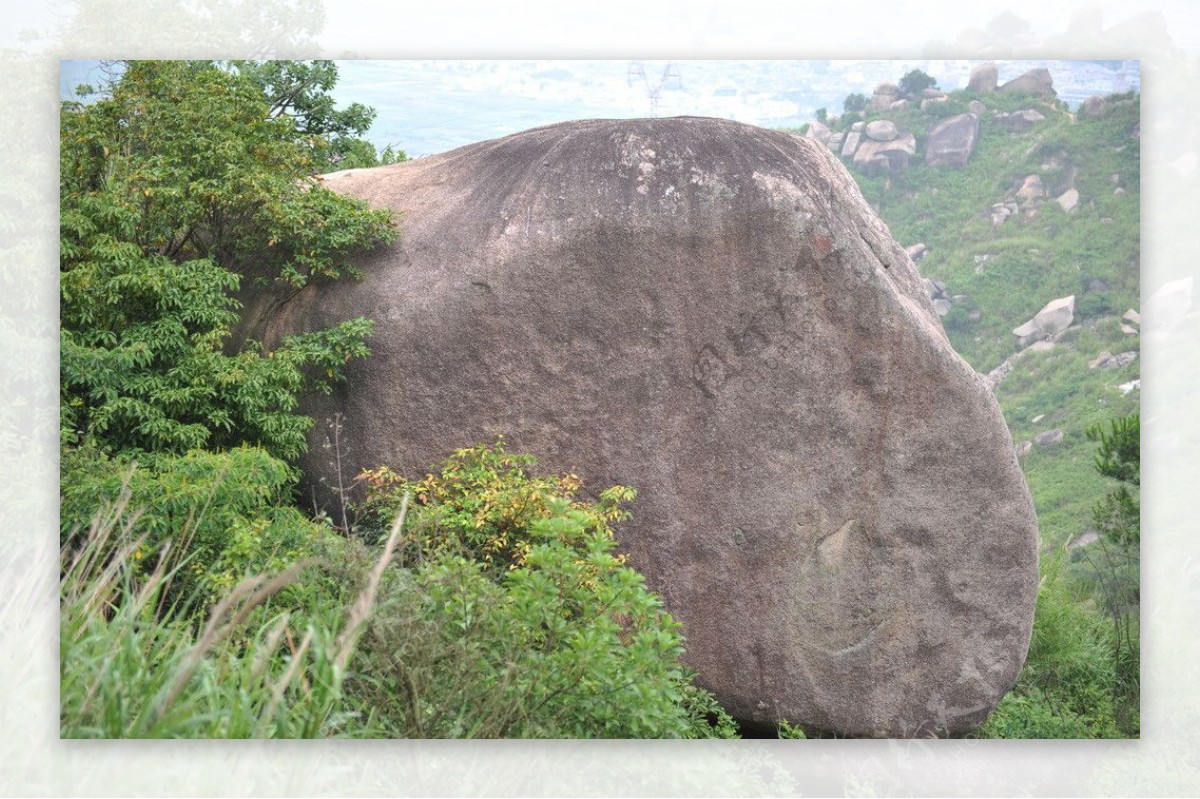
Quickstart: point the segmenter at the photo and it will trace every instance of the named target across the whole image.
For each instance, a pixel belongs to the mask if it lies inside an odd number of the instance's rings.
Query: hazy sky
[[[447,0],[419,3],[382,3],[378,0],[342,0],[324,3],[324,26],[318,38],[326,52],[294,55],[369,58],[490,57],[672,57],[801,58],[890,57],[917,52],[928,42],[953,43],[965,29],[981,29],[1001,12],[1010,12],[1029,22],[1034,35],[1045,37],[1063,33],[1077,14],[1100,17],[1106,29],[1148,11],[1163,14],[1174,45],[1194,57],[1200,50],[1200,13],[1194,0],[1148,0],[1144,2],[1080,0],[1048,3],[1043,0],[940,0],[898,5],[877,0],[840,0],[836,3],[787,5],[763,0],[670,0],[654,3],[632,0],[562,2],[558,0],[526,0],[518,17],[504,5],[477,0]],[[3,0],[4,24],[0,28],[0,47],[20,47],[28,30],[53,33],[72,17],[75,6],[90,0]],[[97,56],[101,53],[67,53],[64,57]],[[104,53],[105,57],[125,57],[129,53]]]

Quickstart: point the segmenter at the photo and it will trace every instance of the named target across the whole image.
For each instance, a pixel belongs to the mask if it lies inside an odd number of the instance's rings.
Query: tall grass
[[[303,610],[275,612],[265,603],[314,564],[301,561],[277,574],[251,576],[241,581],[213,607],[203,622],[163,606],[170,584],[188,559],[176,547],[157,552],[151,568],[142,565],[145,536],[139,533],[139,515],[131,509],[127,490],[96,514],[79,548],[62,552],[60,588],[60,733],[63,738],[287,738],[373,735],[372,721],[345,703],[342,688],[360,634],[374,605],[381,574],[390,560],[404,522],[406,505],[395,521],[390,539],[356,601],[348,608],[327,600]]]

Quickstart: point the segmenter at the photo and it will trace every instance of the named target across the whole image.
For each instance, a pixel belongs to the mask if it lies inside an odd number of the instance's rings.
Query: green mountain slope
[[[916,265],[923,276],[944,285],[943,324],[956,349],[983,375],[1005,364],[1006,370],[995,389],[1022,459],[1047,545],[1060,545],[1084,535],[1091,526],[1091,508],[1112,486],[1092,468],[1096,445],[1085,437],[1086,428],[1138,410],[1138,390],[1125,385],[1138,378],[1140,365],[1136,357],[1116,368],[1088,367],[1103,353],[1138,353],[1138,325],[1121,317],[1139,304],[1140,189],[1139,98],[1133,94],[1106,98],[1102,108],[1072,113],[1051,95],[975,92],[965,89],[926,99],[922,111],[915,98],[899,110],[850,112],[828,122],[835,148],[856,122],[892,121],[901,137],[911,132],[916,145],[914,155],[874,166],[855,165],[850,154],[842,156],[866,196],[903,246],[925,245]],[[961,167],[925,165],[929,135],[941,121],[973,111],[979,120],[977,140],[968,161]],[[1023,349],[1013,330],[1033,318],[1049,301],[1074,295],[1072,326],[1048,341]],[[1030,176],[1038,176],[1042,197],[1018,194]],[[1032,444],[1037,435],[1063,431],[1058,444]],[[1067,211],[1072,191],[1078,192],[1077,206]],[[1028,109],[1031,122],[1013,116]],[[806,135],[823,133],[816,124]]]

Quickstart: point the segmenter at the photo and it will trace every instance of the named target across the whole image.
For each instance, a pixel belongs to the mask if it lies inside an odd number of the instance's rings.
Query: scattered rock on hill
[[[1035,174],[1025,177],[1015,194],[1023,207],[1028,207],[1045,196],[1045,190],[1040,176]]]
[[[1075,211],[1079,204],[1079,193],[1076,189],[1071,188],[1058,197],[1056,201],[1063,211],[1069,213]]]
[[[1018,214],[1020,209],[1016,202],[1006,201],[999,203],[993,204],[990,209],[990,214],[993,227],[998,227],[1004,223],[1009,218]]]
[[[1034,342],[1047,338],[1065,330],[1073,320],[1075,297],[1071,296],[1052,300],[1030,320],[1012,331],[1019,338],[1019,345],[1023,348]]]
[[[916,139],[911,133],[905,133],[890,141],[877,141],[869,139],[861,143],[855,152],[853,162],[856,166],[867,171],[878,171],[887,170],[893,175],[898,175],[906,169],[910,158],[916,153]]]
[[[1068,550],[1074,550],[1091,545],[1100,540],[1099,532],[1092,530],[1088,530],[1077,538],[1071,540],[1068,544]]]
[[[1072,323],[1075,304],[1075,295],[1055,299],[1048,303],[1034,318],[1040,330],[1047,336],[1052,336],[1068,328]]]
[[[889,120],[873,120],[865,125],[865,133],[868,139],[878,142],[888,142],[898,138],[900,134],[895,124]]]
[[[1037,68],[1028,71],[1000,86],[998,92],[1009,94],[1025,93],[1046,96],[1053,96],[1053,83],[1052,76],[1046,68]]]
[[[1087,116],[1099,116],[1107,109],[1107,101],[1102,96],[1092,96],[1083,102],[1079,109],[1080,114]]]
[[[1102,351],[1097,357],[1088,363],[1088,369],[1104,369],[1109,370],[1121,368],[1127,365],[1137,359],[1138,355],[1137,351],[1129,351],[1114,355],[1107,351]]]
[[[1000,113],[995,116],[995,122],[1001,126],[1013,131],[1022,131],[1030,129],[1037,123],[1045,120],[1045,116],[1034,109],[1026,109],[1007,113]]]
[[[927,166],[943,166],[960,167],[966,164],[973,153],[978,136],[979,126],[978,116],[967,113],[947,118],[934,127],[927,137],[925,158]]]
[[[400,164],[328,175],[325,186],[403,214],[401,238],[360,260],[366,279],[310,286],[280,307],[264,334],[268,342],[364,314],[376,320],[372,357],[347,364],[347,379],[331,396],[306,399],[301,411],[322,420],[343,413],[347,473],[384,464],[417,476],[456,448],[505,436],[509,449],[537,454],[545,472],[574,471],[596,490],[617,482],[638,488],[632,519],[617,528],[622,549],[684,626],[688,664],[742,723],[772,730],[778,719],[850,736],[911,737],[971,730],[1015,682],[1029,644],[1037,582],[1037,520],[998,405],[976,373],[952,349],[911,264],[834,155],[815,141],[718,119],[583,120],[554,125]],[[333,476],[315,436],[302,468],[313,491]],[[247,297],[248,317],[270,299]]]
[[[1041,433],[1034,437],[1034,444],[1040,446],[1051,446],[1061,443],[1064,437],[1064,432],[1060,429],[1055,429]]]
[[[982,93],[992,92],[997,88],[998,80],[998,68],[996,64],[991,63],[975,66],[971,71],[967,88],[973,92]]]

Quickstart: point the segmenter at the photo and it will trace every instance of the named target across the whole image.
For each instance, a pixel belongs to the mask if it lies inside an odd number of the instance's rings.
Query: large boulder
[[[886,171],[893,175],[898,175],[906,170],[911,157],[916,153],[916,137],[910,133],[897,134],[897,137],[887,141],[865,140],[855,150],[853,162],[856,166],[867,171]]]
[[[1080,106],[1079,113],[1085,116],[1101,116],[1107,109],[1107,102],[1105,98],[1101,96],[1091,96],[1084,101]]]
[[[815,139],[823,144],[827,144],[832,134],[832,130],[822,122],[814,120],[810,123],[805,135],[808,138]]]
[[[994,91],[998,83],[998,67],[994,62],[973,67],[970,74],[967,88],[972,92],[983,93]]]
[[[994,121],[999,125],[1014,131],[1022,131],[1030,129],[1037,123],[1045,120],[1045,116],[1034,109],[1025,109],[1019,111],[997,114]]]
[[[998,91],[1007,94],[1031,94],[1043,96],[1054,96],[1052,76],[1046,68],[1037,68],[1028,71],[1000,86]]]
[[[891,141],[899,137],[900,133],[895,123],[889,120],[874,120],[866,124],[865,133],[868,139],[879,142],[886,142]]]
[[[1033,318],[1012,331],[1019,340],[1019,346],[1024,347],[1033,342],[1054,336],[1068,328],[1074,320],[1075,295],[1055,299],[1046,304]]]
[[[941,166],[962,167],[969,161],[978,138],[979,120],[974,114],[966,113],[947,118],[934,127],[927,137],[925,158],[927,166]]]
[[[638,488],[632,519],[617,530],[623,550],[684,626],[688,662],[736,718],[770,730],[778,719],[850,736],[911,736],[961,733],[978,725],[1015,681],[1029,644],[1037,580],[1037,520],[1001,414],[983,379],[952,350],[915,269],[834,155],[812,140],[720,120],[682,118],[564,122],[397,165],[330,174],[326,186],[400,213],[402,234],[396,244],[361,258],[365,280],[308,287],[269,318],[267,341],[363,314],[376,320],[372,357],[349,364],[346,384],[302,408],[320,421],[341,412],[343,474],[385,463],[417,477],[456,448],[505,436],[509,449],[535,453],[546,470],[577,472],[595,490],[617,482]],[[316,433],[303,472],[316,494],[336,477]],[[270,299],[246,297],[252,312]]]
[[[853,156],[863,135],[861,131],[853,129],[847,132],[840,154],[843,158]]]
[[[885,111],[890,110],[893,103],[899,98],[900,92],[899,88],[895,84],[887,83],[881,83],[874,90],[868,106],[868,111]]]

